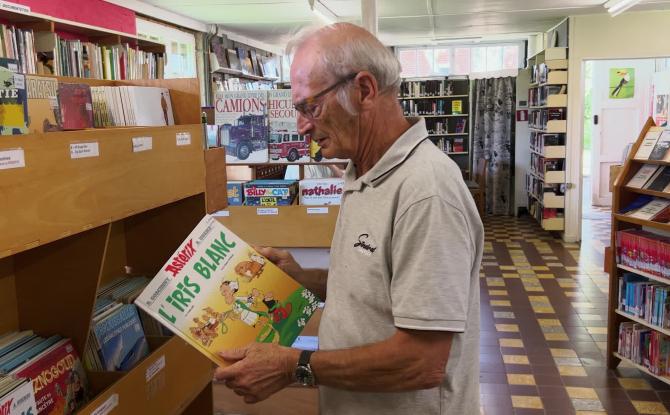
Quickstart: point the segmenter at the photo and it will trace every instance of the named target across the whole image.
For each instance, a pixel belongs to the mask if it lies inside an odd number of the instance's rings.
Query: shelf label
[[[70,143],[70,153],[71,159],[76,159],[94,157],[99,157],[99,142],[92,142],[88,143]]]
[[[17,168],[21,168],[25,167],[25,157],[24,150],[20,148],[16,149],[0,151],[0,170]]]
[[[176,133],[176,145],[179,146],[184,146],[191,145],[191,133],[189,132],[180,132]]]
[[[31,8],[28,6],[8,2],[0,0],[0,10],[7,10],[13,12],[22,13],[26,14],[31,12]]]
[[[257,215],[261,216],[272,215],[278,215],[279,213],[279,209],[277,208],[257,208]]]
[[[217,217],[229,217],[230,215],[230,211],[226,210],[222,210],[212,213],[212,216]]]
[[[147,368],[145,374],[147,384],[158,372],[159,372],[164,368],[166,364],[164,355],[162,355],[157,361],[152,364]]]
[[[145,151],[152,150],[152,137],[134,137],[132,138],[132,142],[133,152],[135,153]]]
[[[329,210],[329,208],[327,207],[308,207],[307,210],[307,214],[311,215],[314,214],[328,214]]]
[[[25,75],[17,73],[16,72],[13,76],[14,84],[15,88],[20,89],[25,89]],[[12,65],[7,65],[10,66]]]
[[[119,397],[117,392],[109,397],[106,401],[91,413],[91,415],[105,415],[109,414],[112,410],[118,406],[119,401]]]

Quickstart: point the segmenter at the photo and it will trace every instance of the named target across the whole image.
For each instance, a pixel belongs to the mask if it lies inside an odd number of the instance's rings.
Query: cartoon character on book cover
[[[267,115],[267,91],[222,91],[215,94],[215,124],[219,126],[219,136],[221,143],[226,149],[226,163],[233,164],[266,163],[268,159],[268,147],[269,131]]]
[[[319,300],[311,293],[258,253],[209,214],[199,224],[138,298],[135,303],[217,363],[226,364],[217,354],[221,350],[242,347],[252,342],[268,342],[291,346],[318,307]]]

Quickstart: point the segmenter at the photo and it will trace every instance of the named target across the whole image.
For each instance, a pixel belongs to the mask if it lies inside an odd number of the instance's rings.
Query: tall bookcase
[[[610,274],[608,315],[607,363],[609,368],[615,368],[622,360],[632,364],[643,372],[664,382],[670,384],[670,377],[654,374],[646,367],[630,360],[618,353],[620,324],[624,322],[631,322],[636,323],[642,328],[665,335],[670,337],[670,329],[661,327],[646,320],[632,315],[619,308],[620,289],[619,280],[625,273],[633,273],[661,286],[670,286],[670,279],[637,269],[623,264],[617,260],[617,253],[621,248],[616,233],[621,230],[644,229],[667,236],[670,231],[670,224],[634,218],[620,213],[623,209],[641,195],[647,195],[670,200],[670,193],[631,187],[626,185],[644,164],[664,166],[670,166],[668,162],[649,160],[635,160],[634,158],[646,134],[651,130],[661,130],[661,127],[656,127],[651,117],[643,128],[628,157],[620,174],[614,184],[611,245],[613,254],[609,260]],[[652,262],[659,263],[666,260],[662,258],[660,251],[656,256],[648,259]]]
[[[1,137],[0,159],[24,159],[24,167],[0,169],[0,205],[3,213],[0,217],[0,332],[31,329],[43,336],[58,334],[71,339],[79,355],[83,356],[88,339],[97,289],[112,279],[128,273],[153,276],[206,212],[206,156],[203,150],[203,132],[199,114],[199,89],[197,79],[130,81],[126,82],[68,78],[57,78],[64,82],[78,82],[93,85],[152,85],[170,88],[176,122],[175,126],[96,129]],[[212,363],[178,337],[149,337],[150,354],[129,372],[87,372],[93,398],[77,414],[212,414]],[[72,144],[97,146],[98,154],[85,158],[72,158]],[[152,149],[137,153],[133,152],[133,137],[152,137]]]
[[[548,48],[529,59],[529,67],[531,71],[531,82],[529,90],[529,116],[531,165],[526,177],[529,212],[545,230],[562,231],[565,225],[565,201],[567,125],[568,81],[568,49],[561,47]]]
[[[471,162],[470,151],[471,145],[470,124],[470,93],[469,78],[460,78],[438,77],[436,78],[407,78],[402,81],[399,98],[405,116],[419,116],[425,118],[430,139],[443,151],[455,160],[463,172],[465,177],[469,176],[471,169]]]

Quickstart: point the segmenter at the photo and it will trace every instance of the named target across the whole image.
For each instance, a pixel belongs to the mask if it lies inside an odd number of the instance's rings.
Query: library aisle
[[[670,406],[670,386],[650,377],[623,363],[614,371],[607,371],[605,355],[606,341],[608,276],[603,270],[603,250],[594,250],[594,246],[609,245],[609,221],[587,221],[581,245],[566,243],[543,230],[530,218],[489,217],[485,220],[486,242],[481,278],[481,404],[485,415],[525,414],[667,414]]]

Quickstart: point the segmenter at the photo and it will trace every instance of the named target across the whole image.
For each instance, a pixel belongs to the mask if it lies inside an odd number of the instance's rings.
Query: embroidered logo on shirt
[[[358,241],[352,246],[357,249],[359,253],[361,253],[367,256],[371,256],[375,252],[377,248],[376,243],[366,232],[358,236]]]

